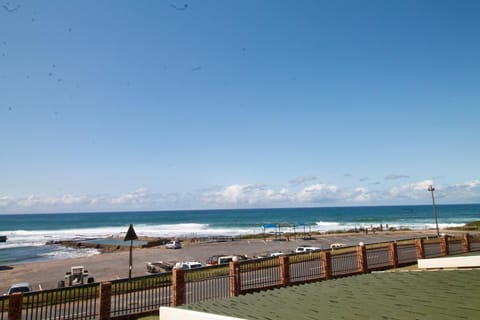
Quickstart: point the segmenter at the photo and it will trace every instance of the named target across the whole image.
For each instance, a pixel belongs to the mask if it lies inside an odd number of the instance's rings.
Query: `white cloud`
[[[210,205],[220,206],[224,205],[229,206],[236,206],[240,207],[245,206],[250,207],[256,205],[265,205],[271,203],[285,203],[289,201],[289,193],[287,189],[282,189],[279,191],[275,191],[266,187],[265,185],[254,184],[244,185],[237,184],[229,186],[223,188],[219,188],[215,190],[208,191],[203,194],[203,201],[207,206]]]
[[[345,188],[330,184],[312,184],[299,189],[276,188],[262,184],[235,184],[228,186],[212,188],[194,193],[171,193],[165,194],[153,193],[143,188],[120,195],[78,195],[42,196],[32,195],[24,197],[14,197],[6,195],[0,195],[0,213],[41,212],[77,212],[127,210],[154,210],[177,209],[278,207],[306,206],[349,205],[394,204],[409,204],[430,203],[430,196],[428,192],[428,185],[433,184],[431,180],[424,180],[415,183],[405,184],[386,189],[377,189],[371,190],[364,187]],[[480,180],[472,180],[461,183],[448,185],[435,184],[435,196],[438,203],[480,203]]]
[[[445,199],[445,201],[455,202],[459,203],[464,202],[480,202],[480,180],[473,180],[462,183],[450,185],[445,187],[436,187],[436,191],[440,199]]]
[[[43,196],[30,195],[26,197],[18,197],[4,196],[0,197],[0,212],[35,212],[88,211],[92,211],[116,209],[132,209],[141,208],[141,205],[145,203],[152,204],[149,198],[151,196],[146,189],[142,188],[135,191],[119,196],[97,195],[75,195]]]
[[[309,203],[315,202],[313,203],[319,203],[331,201],[334,202],[340,198],[342,198],[341,194],[336,186],[332,185],[322,184],[317,184],[309,186],[304,188],[294,195],[295,201],[300,203],[304,202]]]
[[[268,206],[278,207],[284,205],[284,206],[299,205],[297,206],[319,203],[337,202],[344,198],[343,193],[339,192],[338,187],[333,185],[321,184],[316,184],[305,187],[299,191],[295,192],[285,188],[279,190],[275,190],[264,185],[239,185],[237,184],[208,191],[203,194],[203,201],[206,206],[212,205],[216,206],[241,207]]]
[[[147,195],[147,190],[144,188],[140,188],[133,192],[114,198],[110,199],[109,201],[113,204],[140,204],[144,202]]]
[[[407,199],[416,200],[425,198],[425,195],[428,189],[428,186],[434,183],[430,180],[424,180],[419,182],[415,183],[406,184],[396,187],[391,188],[388,193],[387,199],[389,198],[393,200]]]
[[[367,203],[372,200],[371,195],[371,193],[365,188],[359,187],[358,189],[357,187],[351,195],[351,201],[361,203]]]

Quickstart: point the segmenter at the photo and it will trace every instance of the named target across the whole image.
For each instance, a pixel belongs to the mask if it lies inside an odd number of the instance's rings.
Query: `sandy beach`
[[[219,254],[223,255],[240,254],[245,254],[251,257],[262,255],[267,255],[273,252],[280,252],[288,253],[294,251],[296,247],[306,244],[323,248],[329,248],[331,243],[342,243],[347,246],[355,245],[360,242],[369,243],[387,242],[397,240],[419,238],[428,235],[434,235],[433,231],[414,231],[410,232],[388,232],[365,235],[366,234],[341,234],[319,235],[312,240],[304,240],[299,238],[288,241],[276,241],[272,239],[265,241],[260,239],[250,240],[239,240],[223,242],[209,242],[188,244],[178,250],[166,249],[162,246],[149,248],[133,248],[133,265],[132,276],[139,276],[146,275],[146,263],[150,261],[165,261],[169,262],[194,261],[205,263],[210,256]],[[128,277],[129,265],[129,250],[115,251],[87,257],[22,264],[7,266],[0,266],[0,293],[6,292],[11,284],[21,282],[30,282],[36,290],[52,289],[57,287],[59,281],[64,279],[65,273],[69,271],[72,266],[84,266],[89,272],[89,276],[93,277],[96,282]]]

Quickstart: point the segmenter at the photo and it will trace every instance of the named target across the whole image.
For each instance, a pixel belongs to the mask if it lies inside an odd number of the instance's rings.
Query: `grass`
[[[464,231],[475,231],[480,230],[480,221],[473,221],[468,223],[463,226],[459,227],[452,227],[446,228],[447,230]]]
[[[138,318],[136,319],[139,320],[158,320],[159,318],[159,316],[157,315],[152,315],[154,316],[149,316]]]

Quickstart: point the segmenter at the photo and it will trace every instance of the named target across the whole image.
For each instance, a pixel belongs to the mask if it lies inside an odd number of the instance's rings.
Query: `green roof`
[[[316,319],[449,319],[480,319],[480,270],[446,270],[444,271],[422,271],[374,273],[260,292],[223,300],[211,301],[181,307],[187,309],[247,319],[273,319],[277,320]]]

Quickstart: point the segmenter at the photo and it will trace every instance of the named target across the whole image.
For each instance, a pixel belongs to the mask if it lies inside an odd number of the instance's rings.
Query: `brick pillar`
[[[174,268],[172,274],[172,305],[175,306],[179,306],[184,304],[185,302],[185,282],[184,273],[183,269],[178,269]]]
[[[425,256],[424,243],[423,239],[416,239],[416,255],[417,259],[425,259]]]
[[[282,286],[286,286],[290,285],[290,276],[289,261],[289,257],[287,256],[281,256],[279,257],[280,267],[280,276],[281,284]]]
[[[395,243],[390,243],[388,247],[389,256],[389,260],[390,264],[393,268],[397,268],[398,266],[398,255],[397,244]]]
[[[366,249],[365,245],[360,245],[358,246],[357,247],[357,255],[358,267],[358,271],[361,273],[368,273],[368,269],[367,256]]]
[[[230,287],[230,295],[231,297],[238,296],[240,293],[240,284],[241,286],[240,279],[240,264],[238,261],[234,262],[233,261],[229,263]]]
[[[464,253],[466,253],[470,252],[471,248],[470,247],[470,238],[468,233],[466,234],[464,234],[462,240],[462,248]]]
[[[441,256],[448,256],[449,254],[448,236],[449,235],[445,235],[441,237],[440,240]]]
[[[112,286],[111,282],[102,282],[100,285],[100,292],[99,297],[100,295],[99,312],[99,319],[102,320],[108,320],[110,319],[111,311],[111,304]]]
[[[321,253],[321,257],[322,269],[323,275],[327,280],[333,278],[332,267],[331,256],[331,252],[329,251],[324,251],[322,252]]]
[[[22,316],[22,312],[23,294],[19,292],[18,293],[14,293],[10,295],[9,296],[8,316],[8,320],[21,320]]]

